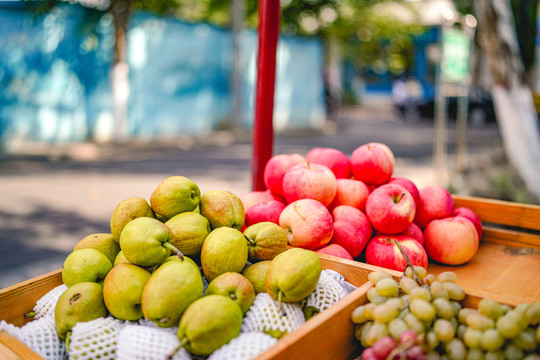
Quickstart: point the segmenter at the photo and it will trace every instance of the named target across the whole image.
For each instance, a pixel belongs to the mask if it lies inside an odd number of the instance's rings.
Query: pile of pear
[[[286,232],[276,224],[269,222],[259,223],[248,227],[244,227],[245,213],[241,200],[234,193],[224,190],[210,190],[201,195],[199,187],[191,180],[182,176],[171,176],[162,181],[151,194],[149,203],[144,197],[136,196],[122,200],[113,211],[110,220],[110,233],[94,233],[80,240],[65,260],[62,270],[62,279],[68,289],[59,299],[55,308],[56,333],[69,345],[69,337],[74,324],[106,316],[136,323],[145,318],[160,327],[178,327],[179,346],[196,355],[208,355],[240,334],[242,321],[258,293],[266,292],[275,300],[280,302],[300,302],[315,290],[321,271],[321,261],[315,252],[298,248],[288,249]]]

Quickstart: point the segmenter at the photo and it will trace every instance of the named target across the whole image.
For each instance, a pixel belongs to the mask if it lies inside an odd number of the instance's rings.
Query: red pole
[[[254,123],[253,128],[252,181],[252,186],[253,190],[265,190],[263,178],[264,167],[272,155],[273,151],[273,116],[276,58],[276,52],[279,35],[280,9],[279,0],[259,0],[259,19],[257,73],[257,79]]]

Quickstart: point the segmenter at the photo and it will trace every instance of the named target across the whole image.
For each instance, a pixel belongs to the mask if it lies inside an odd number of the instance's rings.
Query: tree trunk
[[[515,23],[508,1],[502,0],[479,0],[475,2],[479,26],[478,33],[480,44],[487,56],[492,78],[492,94],[498,123],[501,131],[504,148],[509,161],[516,170],[525,184],[528,190],[536,199],[540,199],[540,135],[537,122],[537,118],[530,87],[526,83],[525,71],[520,56],[515,27]]]

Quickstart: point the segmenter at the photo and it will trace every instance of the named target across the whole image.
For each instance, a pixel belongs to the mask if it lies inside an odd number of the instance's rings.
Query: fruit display
[[[429,259],[442,264],[459,265],[468,263],[477,252],[482,233],[482,224],[473,210],[465,207],[456,208],[450,192],[440,185],[431,185],[420,189],[408,178],[397,176],[394,172],[395,159],[392,150],[385,144],[374,142],[358,146],[349,157],[338,149],[317,147],[310,150],[305,157],[300,154],[281,154],[273,156],[266,164],[263,175],[266,189],[262,191],[250,191],[240,195],[250,226],[259,222],[274,222],[286,230],[289,245],[303,248],[347,259],[351,259],[402,272],[406,264],[395,242],[400,242],[403,249],[415,266],[427,267]]]
[[[441,272],[436,277],[420,267],[408,266],[400,279],[395,279],[388,273],[376,270],[368,275],[373,287],[367,292],[368,302],[355,308],[351,315],[351,320],[355,324],[354,335],[363,348],[361,360],[406,359],[410,360],[433,359],[465,360],[472,359],[538,359],[540,348],[540,302],[521,304],[513,308],[488,298],[482,298],[479,302],[477,308],[463,307],[460,302],[466,295],[457,283],[457,275],[451,271]]]

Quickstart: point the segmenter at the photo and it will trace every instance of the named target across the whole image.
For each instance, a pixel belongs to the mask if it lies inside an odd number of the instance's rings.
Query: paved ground
[[[62,147],[29,149],[26,153],[14,156],[0,155],[0,289],[59,268],[67,255],[81,238],[92,233],[109,232],[109,218],[118,201],[133,196],[142,196],[148,199],[154,188],[165,178],[172,175],[182,175],[196,181],[202,192],[213,189],[226,189],[238,194],[251,190],[251,146],[249,136],[233,137],[227,132],[213,134],[205,139],[180,139],[173,144],[134,144],[120,146],[87,144],[78,144]],[[386,112],[344,112],[336,127],[330,125],[326,132],[300,131],[275,134],[274,154],[297,152],[304,155],[315,146],[337,148],[350,155],[357,146],[372,141],[380,141],[390,146],[396,157],[396,175],[410,177],[420,188],[437,181],[432,167],[433,125],[428,122],[397,122]],[[470,163],[500,150],[500,137],[497,128],[493,123],[469,130]],[[450,155],[454,150],[454,131],[451,124],[448,133]]]

